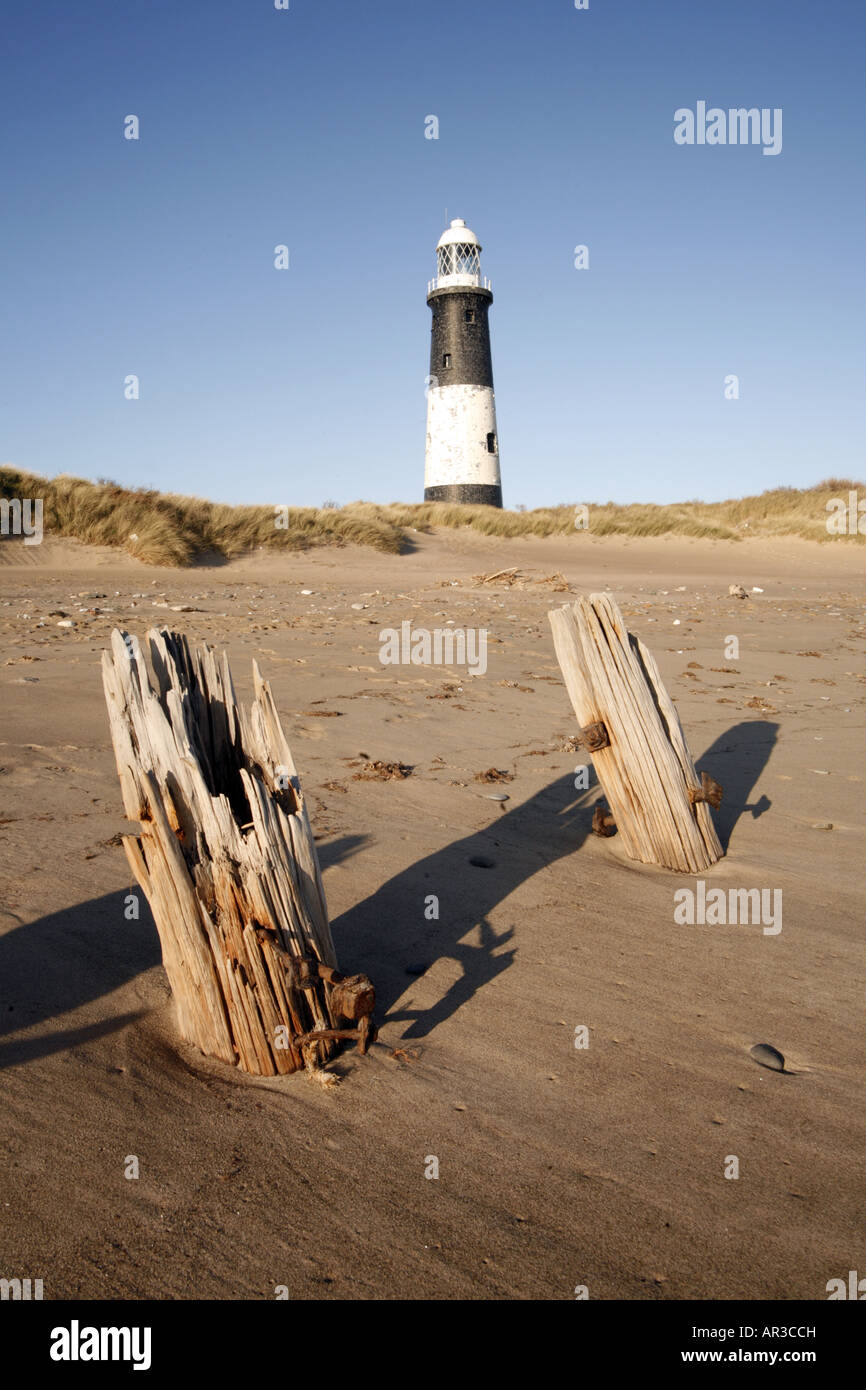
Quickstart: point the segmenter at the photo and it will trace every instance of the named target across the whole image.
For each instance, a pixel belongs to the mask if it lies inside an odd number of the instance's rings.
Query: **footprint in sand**
[[[750,1055],[758,1064],[767,1068],[781,1072],[786,1072],[785,1059],[782,1053],[770,1044],[760,1043],[750,1048]]]

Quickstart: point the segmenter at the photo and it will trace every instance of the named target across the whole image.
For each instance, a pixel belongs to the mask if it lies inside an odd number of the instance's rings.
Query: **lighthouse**
[[[424,500],[484,504],[502,508],[502,497],[488,317],[488,311],[493,299],[489,280],[481,277],[480,242],[462,219],[455,219],[441,236],[436,248],[438,274],[428,285],[427,302],[433,313],[428,393]]]

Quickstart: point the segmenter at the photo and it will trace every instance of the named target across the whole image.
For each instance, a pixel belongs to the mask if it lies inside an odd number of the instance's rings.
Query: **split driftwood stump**
[[[557,657],[580,726],[580,741],[590,754],[626,852],[632,859],[690,873],[705,870],[724,854],[708,809],[721,803],[721,788],[705,772],[699,780],[675,708],[663,684],[654,657],[641,641],[628,631],[619,608],[609,594],[593,594],[549,613]],[[597,818],[599,833],[613,833],[605,817]]]
[[[354,1038],[363,1053],[375,1037],[372,1019],[375,992],[367,976],[342,977],[337,968],[317,854],[295,766],[268,686],[253,662],[255,698],[249,711],[237,703],[227,659],[205,646],[191,647],[181,634],[152,630],[148,634],[154,689],[137,639],[116,629],[103,659],[103,682],[126,817],[140,822],[140,834],[122,838],[129,864],[153,911],[182,1036],[205,1053],[261,1076],[322,1067],[340,1039]]]

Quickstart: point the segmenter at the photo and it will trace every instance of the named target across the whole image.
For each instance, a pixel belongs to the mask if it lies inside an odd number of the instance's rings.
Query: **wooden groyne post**
[[[610,595],[598,592],[549,613],[556,653],[580,728],[581,744],[589,751],[628,857],[690,874],[704,870],[721,858],[723,853],[709,809],[720,804],[722,790],[707,774],[697,775],[675,707],[661,679],[654,657],[641,641],[628,631],[620,610]]]
[[[342,977],[337,968],[317,853],[296,769],[268,686],[253,663],[255,697],[249,711],[237,703],[227,659],[206,646],[192,646],[177,632],[150,630],[147,638],[155,682],[153,686],[138,640],[116,629],[102,661],[104,689],[126,816],[140,823],[140,833],[122,838],[131,870],[152,908],[182,1036],[204,1052],[259,1076],[322,1068],[340,1039],[354,1038],[363,1053],[375,1036],[372,1020],[374,989],[367,976]]]

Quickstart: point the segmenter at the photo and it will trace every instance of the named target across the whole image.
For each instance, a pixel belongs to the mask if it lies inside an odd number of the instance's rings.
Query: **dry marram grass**
[[[150,564],[184,566],[209,553],[229,559],[261,548],[299,550],[320,546],[357,544],[396,554],[411,547],[411,532],[429,532],[437,528],[466,527],[487,535],[508,538],[575,534],[576,507],[568,504],[522,512],[443,503],[381,504],[360,501],[341,507],[290,507],[283,510],[281,527],[276,526],[274,506],[234,506],[142,488],[128,489],[107,480],[95,483],[63,475],[49,480],[11,467],[0,467],[0,498],[43,498],[45,534],[121,548]],[[668,504],[590,504],[586,532],[595,536],[617,535],[639,537],[673,535],[717,539],[786,536],[828,541],[826,502],[865,487],[851,480],[829,479],[809,489],[780,488],[755,496],[714,503],[696,501]],[[863,544],[865,536],[848,537]]]

